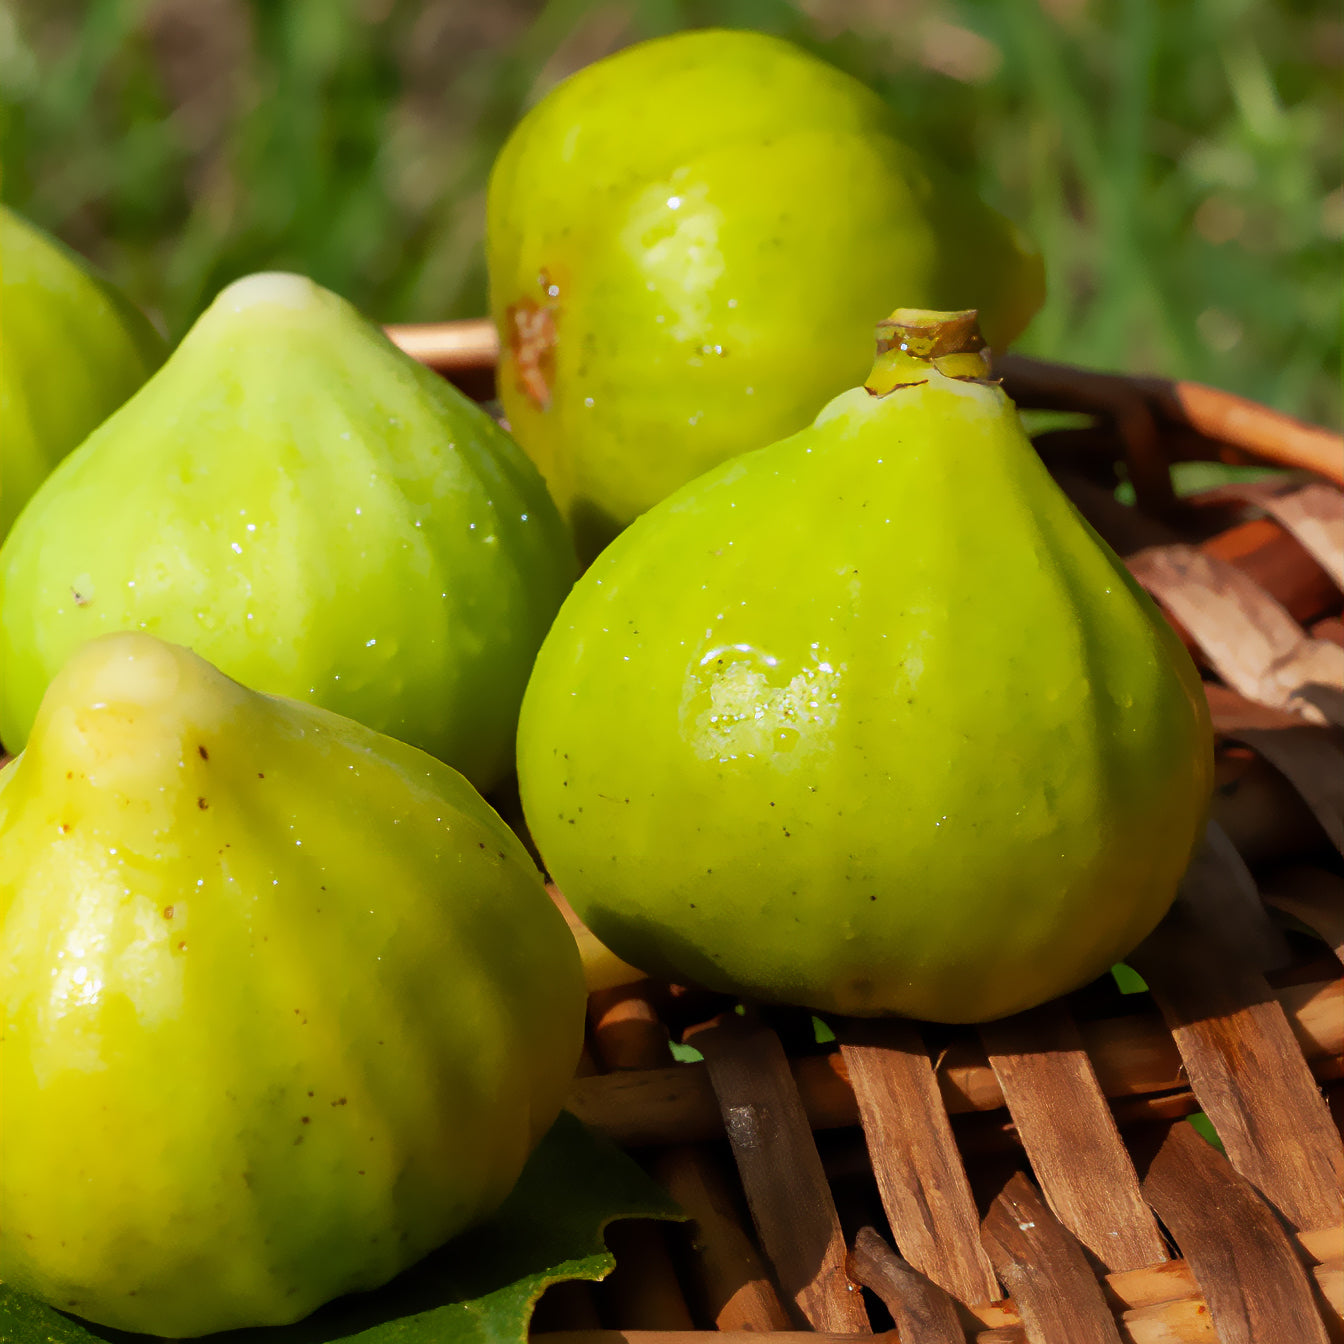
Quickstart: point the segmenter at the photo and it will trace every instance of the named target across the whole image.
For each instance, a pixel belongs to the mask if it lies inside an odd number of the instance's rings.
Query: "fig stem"
[[[946,312],[899,307],[876,327],[876,361],[865,386],[870,395],[884,396],[901,388],[928,382],[930,367],[947,377],[973,381],[984,381],[990,379],[990,353],[979,331],[977,309]]]

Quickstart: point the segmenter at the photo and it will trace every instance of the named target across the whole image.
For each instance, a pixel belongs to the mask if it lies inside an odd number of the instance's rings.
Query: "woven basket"
[[[889,1332],[920,1343],[1239,1341],[1285,1344],[1344,1339],[1344,1146],[1344,980],[1344,627],[1338,618],[1344,570],[1344,446],[1339,437],[1204,386],[1104,375],[1009,356],[998,368],[1018,405],[1088,413],[1090,427],[1042,433],[1036,444],[1062,486],[1155,598],[1201,664],[1218,737],[1218,784],[1210,833],[1170,916],[1131,959],[1150,992],[1124,994],[1107,979],[1034,1011],[975,1029],[897,1021],[838,1024],[838,1042],[818,1046],[811,1014],[776,1010],[735,1014],[727,1000],[646,980],[590,995],[588,1051],[569,1108],[636,1154],[691,1215],[686,1225],[618,1225],[611,1234],[619,1268],[602,1286],[568,1284],[542,1301],[533,1336],[557,1344],[694,1344],[691,1332],[772,1332],[778,1340]],[[488,322],[390,329],[398,343],[478,397],[490,396],[496,339]],[[1290,474],[1178,500],[1168,464],[1192,459],[1272,463]],[[1116,462],[1124,462],[1138,505],[1115,502]],[[1211,1121],[1227,1155],[1181,1119],[1199,1111]],[[669,1042],[693,1043],[703,1061],[676,1063]]]

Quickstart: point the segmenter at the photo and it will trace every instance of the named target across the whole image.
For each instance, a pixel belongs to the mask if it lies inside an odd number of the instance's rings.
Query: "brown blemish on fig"
[[[556,316],[559,287],[553,283],[546,271],[542,270],[537,277],[544,296],[541,300],[523,299],[507,307],[506,314],[506,338],[514,362],[517,385],[539,410],[546,411],[551,404],[551,384],[554,378],[554,349],[556,338]]]
[[[173,920],[175,909],[173,905],[168,905],[163,908],[162,915],[165,920]]]

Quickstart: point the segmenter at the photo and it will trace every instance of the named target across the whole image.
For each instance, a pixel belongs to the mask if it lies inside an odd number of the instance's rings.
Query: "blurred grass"
[[[1337,4],[1284,0],[723,0],[498,0],[488,5],[422,0],[0,0],[0,192],[7,201],[97,260],[177,337],[223,284],[253,269],[302,269],[384,321],[477,315],[485,311],[482,223],[485,180],[496,151],[524,108],[568,71],[631,41],[709,22],[780,32],[872,83],[903,114],[910,133],[977,178],[985,195],[1018,218],[1045,251],[1051,298],[1020,346],[1029,352],[1097,366],[1200,378],[1327,424],[1341,419],[1340,374],[1344,17]]]

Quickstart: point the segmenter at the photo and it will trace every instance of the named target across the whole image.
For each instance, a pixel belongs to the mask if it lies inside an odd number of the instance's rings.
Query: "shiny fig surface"
[[[517,712],[533,656],[575,574],[572,543],[535,467],[484,411],[402,352],[345,301],[298,275],[249,276],[224,290],[153,379],[73,453],[43,485],[0,552],[0,738],[11,752],[22,746],[47,683],[79,644],[101,633],[138,628],[183,644],[250,686],[323,706],[432,752],[488,790],[511,769]]]
[[[830,397],[863,380],[870,361],[869,332],[893,302],[947,308],[979,307],[987,337],[998,348],[1017,336],[1044,299],[1041,258],[1020,232],[925,150],[873,90],[784,40],[758,33],[710,29],[642,42],[584,68],[553,89],[521,120],[496,161],[489,186],[487,242],[492,314],[501,333],[499,389],[514,435],[539,465],[587,560],[633,517],[709,466],[805,427]]]
[[[99,1324],[173,1337],[298,1319],[333,1296],[377,1285],[500,1204],[562,1104],[582,1043],[585,995],[578,949],[521,843],[457,772],[419,751],[324,710],[248,691],[184,649],[141,634],[113,634],[82,647],[48,691],[26,752],[0,772],[0,1279]]]
[[[722,465],[655,506],[616,540],[579,581],[540,651],[519,723],[519,776],[528,824],[549,870],[584,921],[618,956],[648,972],[756,998],[855,1015],[897,1014],[953,1022],[986,1020],[1026,1008],[1081,985],[1130,951],[1166,912],[1204,824],[1212,777],[1211,727],[1195,666],[1151,602],[1049,478],[1001,388],[985,381],[982,352],[919,346],[919,327],[955,328],[967,315],[909,314],[865,386],[841,394],[801,433]]]
[[[111,283],[95,273],[84,259],[8,208],[0,204],[0,541],[26,502],[54,466],[136,390],[162,362],[167,352],[165,343],[147,319]]]

